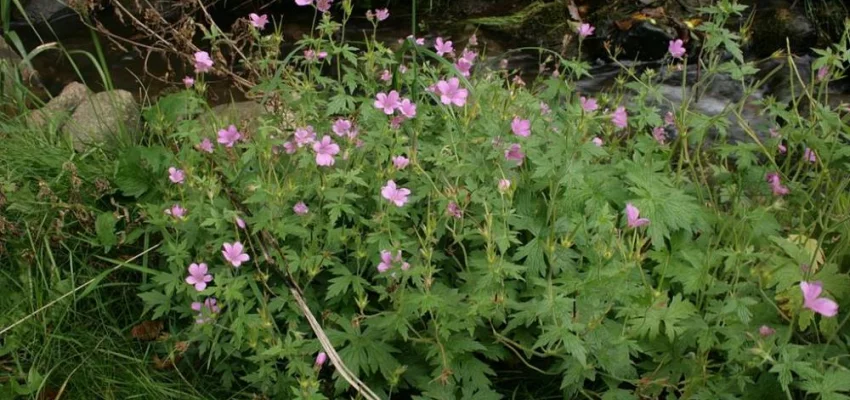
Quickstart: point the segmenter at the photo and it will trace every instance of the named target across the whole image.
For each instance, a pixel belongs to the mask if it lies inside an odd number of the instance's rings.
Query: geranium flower
[[[374,102],[374,106],[379,109],[382,109],[386,115],[392,115],[397,107],[400,105],[399,100],[399,95],[397,91],[393,90],[388,94],[382,92],[377,94]]]
[[[382,189],[381,193],[383,198],[390,201],[398,207],[404,206],[408,201],[408,197],[411,192],[408,188],[398,188],[396,184],[393,180],[389,180],[385,186]]]
[[[505,152],[505,159],[509,161],[513,161],[517,163],[517,165],[522,165],[525,155],[521,150],[521,144],[511,144]]]
[[[683,40],[679,39],[669,41],[668,50],[672,57],[680,59],[686,54],[686,50],[683,45]]]
[[[188,284],[193,285],[198,292],[203,291],[207,287],[207,283],[213,280],[212,275],[207,273],[209,269],[205,263],[196,264],[198,263],[192,263],[188,268],[189,276],[185,280]]]
[[[171,208],[165,210],[164,213],[173,217],[176,219],[181,219],[185,217],[186,211],[180,204],[175,204],[170,207]]]
[[[335,162],[334,155],[338,154],[340,150],[339,146],[333,142],[330,136],[324,135],[321,141],[313,144],[313,149],[316,153],[316,164],[319,166],[332,166]]]
[[[621,106],[616,108],[616,110],[611,115],[611,120],[614,125],[618,128],[623,129],[621,128],[626,128],[628,124],[627,121],[628,116],[625,107]]]
[[[627,223],[628,227],[633,228],[641,227],[650,223],[649,219],[639,217],[639,209],[631,204],[632,203],[627,203],[625,211],[627,218]]]
[[[435,48],[437,55],[442,56],[447,53],[449,54],[453,52],[453,45],[452,41],[444,41],[442,37],[438,37],[435,41]]]
[[[439,96],[442,103],[446,105],[454,104],[456,106],[461,107],[465,105],[468,95],[468,90],[460,87],[460,82],[458,78],[454,77],[447,80],[442,80],[436,83],[434,91]]]
[[[518,136],[525,137],[530,136],[531,130],[531,124],[529,120],[523,119],[519,117],[514,117],[511,124],[511,128],[513,133]]]
[[[580,24],[578,29],[578,33],[581,38],[585,38],[594,34],[595,28],[591,25],[587,23],[583,23],[581,24]]]
[[[766,179],[770,184],[774,195],[779,196],[783,196],[789,193],[789,189],[781,184],[781,179],[778,173],[769,173],[766,175]]]
[[[223,243],[223,249],[222,254],[226,261],[230,262],[233,267],[240,267],[242,263],[250,260],[250,256],[244,252],[244,247],[239,241],[234,243]]]
[[[181,184],[184,182],[185,178],[185,174],[183,170],[173,167],[168,168],[169,176],[170,181],[176,184]]]
[[[265,15],[258,15],[254,13],[250,13],[249,18],[251,25],[258,29],[262,30],[268,22],[268,16],[264,14]]]
[[[218,131],[217,142],[227,147],[233,147],[242,137],[241,133],[236,129],[235,125],[231,125],[226,129],[222,129]]]
[[[296,144],[299,148],[314,142],[316,137],[316,134],[312,126],[308,125],[308,126],[301,128],[296,129],[294,135],[294,139]]]
[[[416,105],[409,100],[410,99],[404,98],[399,104],[398,109],[403,116],[409,119],[413,119],[416,115],[417,109]]]
[[[214,63],[210,57],[209,53],[202,51],[194,53],[195,67],[195,72],[198,73],[208,72],[212,67]]]
[[[197,316],[196,321],[197,324],[201,324],[209,322],[212,320],[212,315],[218,314],[221,311],[217,304],[217,300],[214,298],[206,298],[203,303],[199,302],[193,302],[191,305],[191,309],[199,313]]]
[[[598,109],[598,105],[596,99],[594,98],[587,98],[583,96],[580,99],[581,109],[582,107],[583,111],[589,113],[594,111]]]
[[[203,151],[209,153],[213,153],[214,151],[214,146],[212,142],[209,138],[205,138],[196,146],[198,150]]]
[[[800,286],[803,295],[804,307],[822,315],[826,317],[834,317],[838,311],[838,304],[834,301],[828,298],[820,297],[822,293],[822,286],[821,282],[811,282],[801,281]]]
[[[306,215],[309,211],[309,209],[303,201],[297,203],[293,206],[293,210],[297,215],[301,216]]]
[[[405,168],[409,163],[409,159],[402,155],[400,155],[393,158],[392,159],[393,165],[394,165],[396,169],[401,170]]]

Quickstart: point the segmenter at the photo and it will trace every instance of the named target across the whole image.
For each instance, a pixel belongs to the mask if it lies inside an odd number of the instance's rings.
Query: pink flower
[[[649,224],[649,219],[643,218],[639,218],[639,209],[631,204],[632,203],[627,203],[625,211],[627,218],[627,225],[631,228],[635,228]]]
[[[346,136],[352,128],[352,125],[350,121],[346,119],[337,119],[332,126],[332,129],[335,134],[340,137]]]
[[[785,154],[787,151],[787,149],[785,145],[784,145],[780,142],[777,147],[779,152],[782,154]]]
[[[383,8],[385,9],[376,9],[374,14],[378,21],[382,21],[386,20],[389,16],[390,14],[387,8]]]
[[[673,113],[669,111],[665,114],[664,120],[665,126],[671,126],[675,125],[675,118]]]
[[[296,144],[299,148],[314,142],[316,138],[316,134],[312,126],[308,125],[308,126],[301,128],[297,128],[294,133],[294,139]]]
[[[321,368],[327,361],[328,357],[325,352],[319,352],[317,356],[315,362],[316,366]]]
[[[250,13],[249,18],[251,25],[258,29],[262,30],[268,22],[268,16],[264,14],[265,15],[258,15],[254,13]]]
[[[773,127],[769,128],[769,133],[770,137],[775,138],[779,137],[780,135],[777,127]]]
[[[598,105],[596,99],[594,98],[587,98],[583,96],[581,98],[580,96],[580,101],[581,107],[583,111],[589,113],[594,111],[598,109]]]
[[[817,71],[817,80],[823,80],[827,77],[829,70],[827,66],[821,66]]]
[[[624,106],[619,106],[614,112],[611,116],[611,120],[614,125],[618,128],[622,129],[627,127],[627,113]]]
[[[241,229],[245,229],[246,228],[246,224],[244,220],[241,218],[237,216],[236,218],[235,216],[235,222],[237,226]]]
[[[530,136],[531,130],[531,125],[530,121],[525,119],[521,119],[517,116],[515,116],[511,124],[511,128],[513,133],[518,136],[525,137]]]
[[[465,105],[468,95],[468,90],[460,87],[460,82],[458,78],[452,76],[448,81],[442,80],[436,83],[435,88],[435,93],[440,96],[441,102],[446,105],[454,104],[456,106],[461,107]]]
[[[316,153],[316,164],[319,166],[332,166],[335,162],[334,155],[338,154],[340,150],[339,146],[333,142],[330,136],[324,135],[321,141],[313,144],[313,149]]]
[[[594,34],[595,28],[591,25],[587,23],[581,23],[578,29],[578,33],[581,38],[585,38]]]
[[[594,137],[591,141],[592,143],[598,147],[602,147],[604,143],[602,139],[598,137]]]
[[[173,217],[176,219],[181,219],[185,217],[186,211],[183,207],[178,204],[174,204],[171,208],[165,210],[164,213]]]
[[[380,253],[381,262],[377,266],[379,273],[383,273],[391,269],[393,261],[391,252],[387,250],[382,250]]]
[[[287,154],[293,154],[297,151],[297,147],[296,144],[291,141],[288,141],[283,144],[284,149]]]
[[[388,94],[383,93],[378,93],[374,102],[374,106],[379,109],[382,109],[386,115],[391,115],[394,113],[395,109],[399,107],[399,95],[397,91],[393,90]]]
[[[470,36],[468,40],[468,44],[471,46],[477,46],[478,44],[478,40],[476,34],[474,34]]]
[[[408,197],[412,191],[406,188],[398,188],[396,184],[393,180],[388,180],[386,186],[382,187],[382,192],[381,190],[382,197],[396,205],[397,207],[401,207],[408,202]]]
[[[295,3],[300,6],[307,6],[312,4],[313,0],[295,0]]]
[[[516,85],[520,87],[525,87],[526,85],[525,81],[524,81],[520,75],[515,75],[512,80],[512,82]]]
[[[394,165],[396,169],[401,170],[405,168],[405,167],[409,165],[409,159],[402,155],[397,156],[392,158],[393,165]]]
[[[201,324],[212,321],[212,315],[217,314],[221,311],[217,304],[217,300],[214,298],[206,298],[203,303],[197,302],[193,302],[191,305],[191,309],[199,313],[196,318],[196,323]]]
[[[176,184],[181,184],[184,182],[185,178],[185,174],[183,170],[173,167],[168,168],[169,176],[170,181]]]
[[[766,179],[770,184],[774,195],[779,196],[783,196],[789,193],[789,189],[781,184],[780,177],[778,173],[769,173],[766,175]]]
[[[329,11],[332,4],[333,0],[316,0],[316,8],[320,11],[324,13],[328,12]]]
[[[380,255],[381,261],[377,267],[379,273],[383,273],[387,271],[395,265],[393,264],[400,263],[401,270],[405,270],[409,269],[409,263],[402,261],[402,252],[399,250],[394,258],[389,250],[381,250]]]
[[[405,74],[407,71],[408,70],[406,66],[404,65],[399,65],[398,70],[401,74]]]
[[[392,73],[388,70],[386,69],[382,71],[382,72],[379,79],[385,82],[388,82],[392,80]]]
[[[551,108],[546,103],[541,101],[539,104],[541,115],[547,115],[551,113]]]
[[[498,189],[500,193],[507,193],[510,189],[511,185],[511,181],[507,179],[500,179],[498,185]]]
[[[185,86],[187,89],[192,87],[193,86],[195,82],[193,78],[188,76],[186,76],[185,78],[184,76],[183,82]]]
[[[442,37],[437,37],[435,43],[435,48],[437,55],[442,56],[445,54],[453,52],[453,46],[452,41],[444,41]]]
[[[838,304],[834,301],[820,296],[822,293],[822,286],[821,282],[812,282],[800,281],[800,287],[802,291],[804,303],[803,306],[826,317],[832,317],[836,315],[838,311]]]
[[[197,149],[208,153],[213,153],[214,149],[213,144],[209,138],[204,138],[200,143],[196,145]]]
[[[293,206],[293,210],[295,214],[301,216],[306,215],[309,211],[309,209],[303,201],[300,201]]]
[[[668,50],[672,57],[680,59],[685,55],[686,51],[683,45],[683,40],[679,39],[669,41]]]
[[[462,218],[463,214],[463,213],[458,204],[454,201],[450,201],[447,206],[446,213],[454,218],[458,219]]]
[[[401,123],[405,120],[404,116],[394,116],[390,121],[390,128],[394,130],[400,129]]]
[[[521,150],[521,144],[511,144],[505,152],[505,159],[509,161],[514,161],[518,165],[522,165],[525,155]]]
[[[665,131],[663,127],[655,127],[652,131],[652,135],[655,140],[661,145],[663,145],[664,144],[666,139],[666,135]]]
[[[404,98],[401,102],[398,107],[398,109],[405,118],[411,119],[415,117],[417,111],[416,109],[416,105],[409,100],[410,99]]]
[[[764,337],[768,337],[776,333],[775,329],[774,329],[767,325],[763,325],[759,328],[759,332],[760,336]]]
[[[241,133],[237,129],[234,125],[230,125],[227,129],[223,129],[218,131],[218,135],[217,142],[226,146],[227,147],[233,147],[235,143],[239,141],[242,137]]]
[[[466,77],[470,76],[470,72],[473,65],[471,62],[464,58],[460,58],[455,62],[454,66],[462,76]]]
[[[222,254],[226,261],[230,262],[233,267],[240,267],[242,263],[250,260],[249,255],[245,253],[243,245],[239,242],[232,243],[234,244],[226,243],[223,244],[223,249]]]
[[[188,268],[189,276],[185,280],[188,284],[193,285],[198,292],[203,291],[206,287],[208,282],[212,281],[213,279],[212,275],[208,274],[208,266],[204,263],[197,264],[192,262]]]
[[[804,153],[804,159],[805,159],[811,163],[815,163],[817,161],[817,157],[815,152],[809,148],[805,148]]]
[[[213,66],[213,61],[210,57],[208,53],[203,51],[194,53],[195,67],[195,72],[198,73],[208,72]]]

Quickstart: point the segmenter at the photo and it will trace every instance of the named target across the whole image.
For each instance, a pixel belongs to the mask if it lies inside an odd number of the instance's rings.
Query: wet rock
[[[620,45],[623,51],[622,58],[644,60],[654,60],[663,58],[668,52],[669,41],[675,39],[677,36],[672,28],[666,27],[649,20],[644,20],[633,25],[626,31],[621,33],[617,41]]]
[[[41,130],[50,128],[55,129],[60,129],[77,107],[91,95],[91,91],[86,86],[76,82],[72,82],[65,87],[60,94],[52,99],[43,107],[30,113],[26,118],[27,125],[34,130]]]
[[[62,0],[25,0],[21,2],[23,7],[24,15],[20,15],[16,6],[12,6],[13,10],[11,27],[16,29],[27,28],[31,28],[43,34],[51,36],[55,33],[56,36],[61,38],[65,33],[70,32],[83,26],[77,12],[69,6],[67,2]]]
[[[95,94],[77,106],[70,119],[62,128],[62,133],[70,138],[73,142],[74,148],[78,151],[84,151],[91,146],[103,145],[112,145],[129,142],[141,130],[140,109],[138,104],[130,92],[122,90],[114,90]]]

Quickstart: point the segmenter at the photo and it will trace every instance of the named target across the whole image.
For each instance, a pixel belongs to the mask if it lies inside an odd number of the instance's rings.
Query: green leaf
[[[95,229],[99,243],[107,248],[116,245],[118,242],[118,238],[115,233],[114,230],[117,220],[112,212],[102,212],[97,218],[95,225]]]

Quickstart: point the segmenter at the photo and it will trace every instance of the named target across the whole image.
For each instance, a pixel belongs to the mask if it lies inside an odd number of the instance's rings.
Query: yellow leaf
[[[792,234],[788,236],[789,240],[799,245],[803,246],[808,253],[810,258],[814,258],[814,264],[812,267],[812,272],[816,272],[825,260],[825,256],[823,250],[819,245],[816,239],[813,239],[801,234],[797,235]]]

